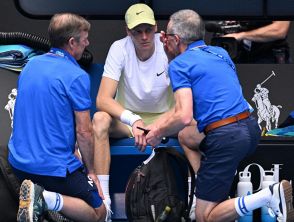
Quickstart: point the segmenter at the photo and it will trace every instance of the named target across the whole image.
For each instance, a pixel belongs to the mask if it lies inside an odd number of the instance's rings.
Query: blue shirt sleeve
[[[169,66],[169,73],[173,90],[173,92],[181,88],[191,88],[191,83],[190,78],[188,75],[189,72],[188,72],[187,68],[188,67],[183,64],[181,64],[180,60],[175,61],[175,60],[171,62]]]
[[[88,75],[87,74],[83,74],[78,77],[73,81],[69,90],[69,96],[71,100],[73,109],[76,111],[82,111],[90,109],[92,103],[90,95],[90,80]]]

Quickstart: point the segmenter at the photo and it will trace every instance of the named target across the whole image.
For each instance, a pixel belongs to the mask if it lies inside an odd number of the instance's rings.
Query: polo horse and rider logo
[[[274,126],[274,128],[277,128],[280,115],[280,109],[283,106],[279,105],[272,105],[269,99],[269,91],[266,87],[262,87],[263,84],[273,77],[277,75],[272,71],[271,75],[268,76],[262,83],[258,84],[254,90],[254,95],[252,99],[253,103],[254,102],[257,109],[258,123],[258,124],[261,130],[262,129],[262,125],[261,124],[264,120],[265,124],[265,129],[268,131],[272,129],[272,123]]]
[[[11,93],[9,93],[8,98],[9,99],[5,107],[5,108],[9,113],[9,114],[11,121],[11,128],[13,128],[13,122],[14,108],[16,100],[17,92],[17,88],[16,90],[15,88],[11,90]]]

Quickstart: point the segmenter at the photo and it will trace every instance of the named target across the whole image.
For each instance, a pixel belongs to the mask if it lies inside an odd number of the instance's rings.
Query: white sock
[[[48,209],[49,210],[56,211],[60,211],[62,209],[63,205],[63,198],[61,194],[44,190],[43,192],[43,196],[47,205]]]
[[[111,202],[109,191],[109,175],[97,175],[98,180],[100,181],[100,185],[102,189],[105,200],[110,206]]]
[[[237,212],[240,216],[244,216],[247,213],[251,211],[259,208],[266,205],[270,201],[272,194],[269,188],[265,188],[256,193],[246,196],[241,197],[237,197],[235,200],[235,208]]]

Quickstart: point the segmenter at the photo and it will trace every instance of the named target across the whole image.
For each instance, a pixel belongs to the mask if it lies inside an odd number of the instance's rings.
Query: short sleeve
[[[122,72],[124,60],[124,55],[122,46],[120,45],[118,41],[117,41],[113,43],[109,50],[105,63],[104,67],[104,71],[103,76],[119,81]]]
[[[171,81],[171,84],[174,92],[181,88],[191,88],[191,83],[188,70],[187,71],[187,67],[185,64],[178,60],[174,60],[170,63],[169,68],[169,73]]]
[[[90,81],[89,76],[85,73],[78,77],[73,81],[69,90],[69,96],[72,103],[72,106],[75,111],[82,111],[90,109],[92,103],[90,95]]]

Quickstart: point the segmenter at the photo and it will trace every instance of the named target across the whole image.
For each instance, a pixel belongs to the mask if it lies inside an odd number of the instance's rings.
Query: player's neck
[[[136,54],[139,60],[141,61],[145,61],[149,59],[153,54],[155,50],[155,46],[153,44],[153,47],[149,49],[145,50],[136,50]]]

